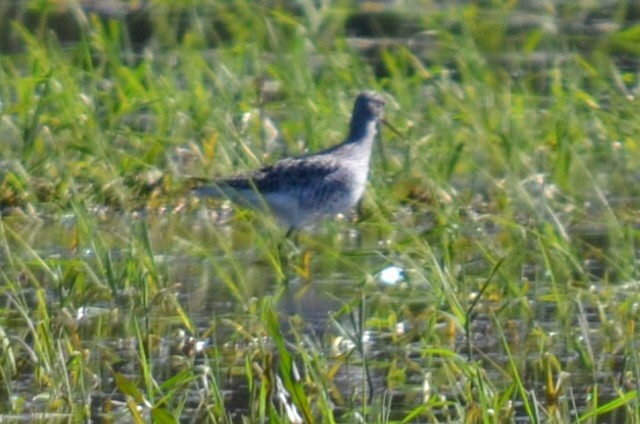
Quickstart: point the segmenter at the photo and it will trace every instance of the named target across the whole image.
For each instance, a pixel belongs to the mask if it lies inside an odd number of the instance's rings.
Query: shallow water
[[[463,361],[478,361],[497,387],[506,388],[510,357],[529,363],[526,385],[542,396],[545,388],[544,363],[550,355],[562,364],[563,371],[571,374],[572,402],[578,412],[588,403],[591,385],[601,383],[601,400],[615,396],[606,389],[624,368],[625,354],[616,349],[602,317],[615,312],[596,302],[598,291],[614,289],[618,298],[635,291],[633,285],[613,288],[596,282],[576,303],[558,302],[559,293],[547,282],[525,280],[532,290],[506,301],[498,294],[487,295],[476,305],[468,339],[456,322],[446,315],[452,312],[441,290],[431,286],[426,269],[419,269],[407,257],[385,254],[383,231],[365,223],[331,222],[301,236],[298,248],[311,250],[310,279],[291,268],[285,285],[255,243],[266,218],[236,226],[211,222],[198,213],[169,214],[131,217],[118,215],[101,220],[98,226],[103,245],[99,250],[78,240],[77,223],[73,216],[41,222],[5,217],[3,225],[17,234],[6,242],[13,257],[11,266],[3,256],[3,267],[23,267],[33,273],[22,281],[22,304],[39,311],[39,293],[46,298],[49,317],[78,336],[77,347],[90,357],[87,375],[93,416],[102,416],[106,402],[117,411],[119,398],[111,395],[116,390],[113,371],[134,378],[141,373],[139,358],[141,351],[135,329],[139,324],[152,336],[146,348],[158,382],[171,378],[189,362],[218,373],[227,408],[239,417],[247,411],[247,381],[239,365],[262,342],[248,338],[259,326],[256,306],[264,296],[275,296],[283,333],[295,344],[300,343],[325,354],[355,349],[349,339],[362,337],[363,345],[332,379],[343,397],[336,410],[367,399],[375,403],[389,395],[392,415],[400,418],[426,400],[425,383],[444,398],[457,398],[461,389],[449,386],[450,365],[435,350],[448,349]],[[139,303],[144,286],[129,280],[126,270],[134,260],[137,267],[145,268],[145,255],[131,254],[138,248],[132,238],[144,228],[148,231],[154,265],[153,297],[146,306]],[[13,338],[30,333],[15,306],[17,293],[3,293],[3,320]],[[23,370],[13,384],[13,396],[28,399],[38,390],[32,373]],[[99,263],[108,252],[120,292],[113,296]],[[415,368],[401,385],[388,381],[391,366],[401,363]],[[485,275],[489,265],[472,259],[464,277],[472,282],[474,274]],[[199,393],[196,385],[183,413],[198,416]],[[397,324],[371,324],[391,310],[401,311]],[[441,418],[457,419],[459,412],[445,407],[431,411]],[[597,359],[598,370],[585,371],[584,350]],[[488,233],[469,223],[468,235],[486,237]],[[22,250],[13,243],[19,239],[29,243],[30,251]],[[34,412],[41,408],[34,399],[25,409]],[[586,230],[582,236],[596,243],[600,240]],[[501,238],[501,229],[492,226],[491,237]],[[176,311],[174,302],[180,305],[190,325]],[[515,416],[523,413],[521,404],[515,403]],[[540,276],[538,272],[523,270],[523,275]],[[367,371],[363,368],[362,354],[368,359]],[[361,328],[362,314],[369,324]],[[80,268],[91,269],[87,275]],[[426,376],[418,371],[428,369]]]

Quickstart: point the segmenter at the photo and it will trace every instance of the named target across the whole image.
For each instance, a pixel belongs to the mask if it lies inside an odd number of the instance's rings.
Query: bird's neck
[[[377,119],[364,119],[362,120],[354,120],[351,125],[349,135],[347,139],[347,143],[372,143],[377,133]]]

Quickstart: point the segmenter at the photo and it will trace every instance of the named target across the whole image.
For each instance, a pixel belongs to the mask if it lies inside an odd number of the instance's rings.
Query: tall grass
[[[58,10],[47,3],[17,5],[26,16],[39,16],[37,28],[17,19],[9,27],[23,49],[0,57],[0,207],[0,297],[0,418],[8,420],[96,419],[169,422],[188,419],[216,422],[510,422],[516,419],[543,422],[638,421],[637,248],[638,76],[623,59],[635,49],[638,28],[627,2],[616,3],[608,22],[620,27],[587,43],[567,29],[581,16],[609,11],[561,5],[547,10],[510,3],[435,6],[425,1],[421,10],[403,1],[382,14],[353,9],[348,3],[300,2],[293,10],[283,3],[234,1],[221,4],[197,2],[179,6],[160,1],[149,3],[147,13],[154,35],[141,50],[122,21],[73,9],[81,38],[68,45],[46,29]],[[316,150],[342,140],[355,94],[366,88],[388,94],[387,118],[406,135],[402,138],[383,129],[359,218],[325,222],[289,243],[268,216],[197,203],[189,194],[187,179],[245,171],[282,157]],[[386,22],[404,22],[414,30],[405,38],[384,38]],[[405,272],[397,282],[384,284],[381,272],[392,265]],[[346,26],[354,16],[369,24],[357,29]],[[529,27],[513,24],[534,15]],[[346,36],[361,33],[371,36],[363,40]]]

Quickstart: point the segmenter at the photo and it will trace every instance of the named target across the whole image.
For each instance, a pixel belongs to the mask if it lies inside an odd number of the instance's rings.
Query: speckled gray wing
[[[328,157],[314,157],[312,161],[299,158],[285,159],[273,165],[262,168],[252,174],[222,179],[215,182],[221,186],[230,188],[239,191],[255,190],[267,197],[270,193],[295,193],[302,196],[301,200],[311,201],[313,197],[323,198],[322,193],[312,194],[319,189],[323,192],[330,190],[339,190],[345,182],[340,180],[339,176],[341,167]]]

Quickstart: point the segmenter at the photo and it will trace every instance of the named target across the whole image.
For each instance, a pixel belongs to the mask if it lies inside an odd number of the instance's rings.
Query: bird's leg
[[[289,239],[294,233],[296,229],[294,226],[290,226],[285,235],[285,239]]]
[[[286,248],[288,244],[295,245],[295,241],[291,239],[294,237],[297,239],[296,227],[290,226],[283,238],[278,241],[277,248],[277,253],[279,260],[279,264],[284,283],[288,283],[290,276],[290,257],[292,254],[291,249]]]

